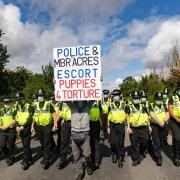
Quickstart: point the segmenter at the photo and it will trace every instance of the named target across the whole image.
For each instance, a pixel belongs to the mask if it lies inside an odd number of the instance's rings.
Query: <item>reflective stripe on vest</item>
[[[172,97],[173,99],[173,111],[174,115],[178,118],[180,118],[180,102],[179,97],[180,96],[176,95]]]
[[[95,101],[90,110],[90,120],[93,121],[99,121],[100,119],[100,115],[99,102],[97,101]]]
[[[147,126],[147,123],[149,118],[147,113],[143,113],[142,109],[142,105],[140,103],[140,108],[138,111],[133,104],[132,104],[130,108],[130,125],[134,127]]]
[[[114,101],[111,105],[111,109],[108,116],[108,120],[111,122],[116,123],[123,123],[125,121],[125,117],[124,102],[122,101],[120,101],[120,103],[119,107],[117,107]]]
[[[49,101],[45,101],[43,108],[40,108],[39,105],[39,101],[36,105],[36,107],[35,112],[33,117],[36,123],[41,126],[45,126],[51,124],[53,119],[53,116],[51,112],[50,114],[50,107],[51,103]]]
[[[32,119],[32,113],[29,113],[30,104],[27,103],[25,104],[23,110],[20,106],[20,109],[17,109],[17,111],[16,118],[15,118],[19,125],[23,125],[22,126]]]

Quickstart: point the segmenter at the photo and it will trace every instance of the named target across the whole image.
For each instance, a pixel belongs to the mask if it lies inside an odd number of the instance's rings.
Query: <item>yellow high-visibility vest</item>
[[[93,121],[99,121],[100,119],[100,115],[99,102],[97,101],[95,101],[90,110],[90,120]]]
[[[174,115],[178,118],[180,118],[180,103],[179,96],[177,95],[173,96],[172,95],[173,101],[173,111]]]
[[[130,125],[133,127],[147,126],[149,117],[148,114],[143,112],[143,109],[141,103],[140,106],[139,110],[136,109],[133,103],[130,107]]]
[[[39,106],[40,103],[38,102],[35,107],[35,112],[33,117],[35,122],[38,124],[36,125],[45,126],[51,124],[53,120],[53,115],[50,111],[50,107],[51,105],[50,101],[46,101],[45,100],[44,105],[41,109]]]
[[[28,112],[30,111],[29,107],[30,109],[30,104],[26,103],[23,108],[24,109],[17,109],[17,113],[15,118],[18,124],[23,126],[24,125],[29,121],[33,120],[32,119],[32,112]]]
[[[116,123],[121,123],[125,122],[125,118],[126,116],[124,108],[124,103],[123,101],[119,101],[120,103],[119,107],[117,107],[114,101],[111,105],[111,109],[108,116],[108,120],[111,122]]]

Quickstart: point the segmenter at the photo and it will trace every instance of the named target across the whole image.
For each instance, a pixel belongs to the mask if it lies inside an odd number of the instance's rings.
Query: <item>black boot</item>
[[[87,169],[87,174],[90,175],[94,174],[93,173],[92,167],[88,166],[87,165],[86,171]]]
[[[33,161],[31,160],[28,161],[29,166],[33,165]],[[24,165],[22,164],[26,161],[23,160],[19,162],[21,163],[19,164]],[[44,164],[42,163],[40,162],[40,164]]]
[[[140,154],[140,158],[141,162],[146,156],[145,153],[141,153],[143,154]]]
[[[135,159],[134,161],[133,159],[132,166],[136,166],[141,163],[140,159]]]
[[[84,175],[80,173],[81,174],[77,174],[75,178],[75,180],[82,180]]]
[[[179,167],[180,165],[180,160],[178,159],[174,159],[173,162],[175,166]]]
[[[49,168],[49,161],[45,161],[42,165],[42,168],[46,170],[47,169]]]
[[[112,155],[112,162],[115,163],[117,162],[117,156],[114,152]]]
[[[14,158],[9,159],[11,158],[7,158],[6,160],[7,166],[10,166],[14,164]]]
[[[29,163],[27,162],[23,162],[22,167],[23,170],[25,170],[29,169]]]
[[[60,169],[63,169],[65,166],[66,162],[62,160],[60,160],[58,164],[57,163],[57,167]]]
[[[95,163],[94,168],[95,169],[99,169],[100,166],[99,163]]]
[[[123,167],[123,160],[124,160],[121,156],[118,160],[118,167],[121,168]]]
[[[161,166],[162,164],[162,159],[161,158],[157,158],[156,161],[157,166]]]

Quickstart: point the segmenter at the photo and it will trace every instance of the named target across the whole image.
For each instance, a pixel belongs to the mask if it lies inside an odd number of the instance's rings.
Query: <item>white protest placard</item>
[[[58,48],[53,48],[54,68],[55,90],[55,97],[56,101],[62,101],[85,100],[100,100],[101,98],[101,52],[100,45],[91,45],[87,46],[66,47]]]

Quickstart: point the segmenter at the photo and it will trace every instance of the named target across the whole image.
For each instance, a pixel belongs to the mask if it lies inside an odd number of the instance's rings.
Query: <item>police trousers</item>
[[[102,128],[104,137],[108,136],[107,135],[107,126],[108,118],[108,114],[102,114],[101,120],[102,122]]]
[[[49,161],[50,157],[51,140],[52,139],[51,135],[52,137],[52,125],[42,126],[37,125],[37,137],[40,142],[40,143],[42,147],[43,153],[43,157],[44,163],[47,163]]]
[[[173,140],[173,158],[176,159],[180,159],[180,123],[178,123],[174,120],[171,120],[170,124],[171,123],[172,136]]]
[[[149,140],[149,134],[148,127],[144,126],[140,127],[131,127],[133,132],[133,133],[129,135],[130,137],[131,146],[132,150],[132,156],[133,160],[140,159],[140,156],[144,154],[145,150],[147,149],[147,145]]]
[[[72,141],[72,150],[74,161],[74,167],[76,174],[83,174],[83,168],[84,160],[85,158],[85,165],[91,167],[92,165],[91,155],[90,140],[89,131],[85,132],[76,132],[72,131],[71,133]],[[84,156],[84,159],[83,158]]]
[[[124,158],[125,156],[125,150],[124,146],[125,136],[125,124],[123,123],[114,123],[110,122],[110,140],[111,150],[113,154],[117,154],[117,158],[119,159],[120,157]]]
[[[65,161],[67,157],[69,145],[70,144],[71,128],[71,121],[64,121],[63,125],[62,123],[61,132],[61,145],[60,156],[60,160]]]
[[[90,121],[90,137],[91,153],[92,161],[94,165],[98,165],[99,166],[101,156],[100,147],[100,122],[99,120],[97,121]]]
[[[15,149],[16,135],[16,130],[15,128],[11,129],[10,128],[4,131],[0,132],[0,148],[2,153],[8,156],[6,157],[11,160],[13,160],[14,156]]]
[[[29,126],[25,126],[23,130],[20,131],[20,137],[22,142],[24,154],[23,155],[23,161],[26,162],[32,161],[32,155],[30,146],[31,138],[31,125],[27,125]]]
[[[157,124],[153,123],[151,123],[152,131],[151,136],[152,134],[152,138],[153,148],[154,156],[159,159],[161,159],[161,149],[164,144],[165,136],[166,132],[166,128],[165,127],[161,127]]]

